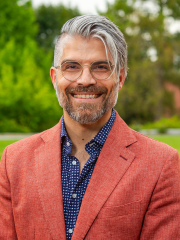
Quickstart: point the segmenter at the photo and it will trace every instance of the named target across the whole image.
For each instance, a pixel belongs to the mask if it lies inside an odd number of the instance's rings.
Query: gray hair
[[[123,35],[119,28],[106,17],[97,15],[82,15],[84,16],[79,16],[71,19],[66,22],[61,29],[61,33],[58,38],[55,46],[54,57],[54,66],[57,66],[61,57],[62,51],[62,44],[60,47],[60,41],[63,35],[68,35],[72,36],[79,35],[85,38],[95,37],[100,39],[103,43],[105,47],[107,59],[108,59],[107,48],[108,48],[112,57],[114,61],[116,71],[118,75],[122,66],[127,76],[127,46]]]

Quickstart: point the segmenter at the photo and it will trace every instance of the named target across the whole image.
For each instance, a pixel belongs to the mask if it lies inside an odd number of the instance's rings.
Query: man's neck
[[[112,111],[113,110],[111,110],[101,117],[97,122],[90,124],[81,124],[72,119],[67,112],[64,111],[64,121],[67,133],[72,142],[73,146],[78,150],[76,151],[80,151],[84,149],[86,144],[87,143],[95,136],[106,123],[109,119],[111,115]]]
[[[81,124],[73,120],[68,114],[68,113],[64,111],[64,121],[67,133],[72,143],[72,148],[71,155],[75,156],[79,161],[80,168],[80,172],[81,172],[85,164],[89,158],[90,156],[87,151],[86,153],[85,146],[93,137],[95,137],[100,130],[106,123],[109,119],[112,111],[110,110],[100,119],[96,122],[92,124]]]

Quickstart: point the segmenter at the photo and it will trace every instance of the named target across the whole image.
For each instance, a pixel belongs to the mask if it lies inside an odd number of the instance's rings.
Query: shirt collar
[[[111,129],[115,119],[116,115],[115,111],[116,110],[112,109],[112,113],[110,119],[108,121],[97,134],[90,142],[90,143],[95,141],[96,142],[102,145],[104,145],[104,144],[109,133]]]
[[[62,117],[61,130],[61,142],[62,144],[62,139],[63,137],[67,137],[68,139],[68,137],[65,127],[64,118],[64,114]]]

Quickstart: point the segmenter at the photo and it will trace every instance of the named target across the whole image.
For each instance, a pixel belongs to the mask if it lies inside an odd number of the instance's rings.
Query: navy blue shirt
[[[71,239],[79,212],[82,200],[89,182],[96,163],[98,157],[104,144],[114,122],[116,116],[114,108],[110,118],[108,121],[102,128],[94,138],[85,145],[85,149],[90,156],[83,168],[79,176],[79,170],[80,168],[78,159],[70,154],[72,150],[72,143],[67,134],[65,127],[64,121],[64,117],[62,118],[61,135],[61,146],[62,152],[61,150],[62,180],[63,202],[64,212],[66,231],[66,238],[69,240]]]

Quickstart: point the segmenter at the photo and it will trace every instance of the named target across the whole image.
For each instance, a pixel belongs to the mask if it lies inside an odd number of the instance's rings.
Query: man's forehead
[[[82,50],[84,47],[85,51],[83,55],[86,55],[86,51],[87,47],[92,48],[92,53],[95,48],[97,49],[97,52],[101,50],[100,49],[104,52],[105,58],[104,56],[103,60],[107,59],[105,47],[103,42],[100,38],[96,37],[92,37],[94,36],[87,38],[83,37],[80,35],[73,35],[73,36],[66,34],[65,33],[63,37],[62,35],[60,42],[58,43],[60,44],[59,46],[61,50],[61,53],[60,62],[66,58],[67,53],[73,56],[73,50]],[[107,47],[108,57],[108,59],[112,61],[110,52],[109,51]],[[78,58],[82,56],[77,56],[77,58]],[[72,59],[70,60],[75,60],[73,59]],[[70,51],[71,49],[72,51]]]
[[[103,43],[102,40],[101,40],[97,37],[91,36],[87,38],[84,37],[78,34],[75,35],[63,34],[61,37],[59,44],[60,44],[61,48],[65,48],[64,47],[67,43],[71,41],[71,44],[73,41],[75,45],[75,42],[81,41],[81,44],[85,44],[91,41],[92,40],[98,41]]]
[[[73,36],[67,34],[63,34],[60,39],[59,43],[59,47],[63,50],[64,47],[66,43],[67,43],[74,38],[73,37]]]

